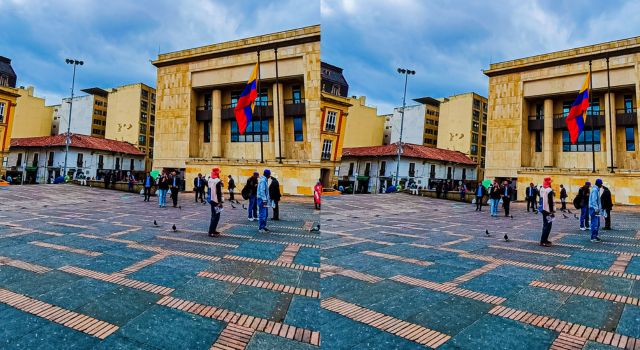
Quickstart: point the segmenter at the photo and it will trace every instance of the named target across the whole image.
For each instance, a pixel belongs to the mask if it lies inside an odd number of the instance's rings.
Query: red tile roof
[[[403,151],[402,156],[407,157],[431,160],[436,160],[461,164],[472,165],[476,165],[476,162],[461,152],[424,146],[415,144],[403,143]],[[397,155],[397,144],[366,147],[344,148],[342,154],[343,157],[369,157],[392,156]]]
[[[131,144],[127,142],[98,138],[91,136],[76,134],[72,133],[70,147],[90,149],[121,153],[135,155],[145,155],[145,153],[141,151]],[[22,138],[16,138],[11,140],[10,147],[49,147],[66,146],[66,134],[58,134],[60,135],[38,137]]]

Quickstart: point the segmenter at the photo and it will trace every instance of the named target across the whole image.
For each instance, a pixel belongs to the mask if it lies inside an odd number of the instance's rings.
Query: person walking
[[[584,186],[579,189],[577,197],[577,203],[579,203],[581,212],[580,219],[580,230],[585,231],[589,228],[589,201],[591,184],[588,180],[584,185]]]
[[[205,179],[203,178],[201,173],[199,173],[195,179],[194,177],[193,190],[194,188],[195,198],[195,202],[197,203],[199,199],[201,203],[204,203],[205,181]],[[217,181],[220,181],[219,177]]]
[[[271,178],[271,182],[269,185],[269,194],[270,198],[273,203],[273,209],[272,220],[276,221],[280,220],[279,217],[279,202],[281,198],[280,186],[278,180],[272,176]]]
[[[566,198],[568,197],[567,192],[563,185],[564,184],[560,184],[560,195],[561,207],[561,211],[564,212],[566,211]]]
[[[460,201],[464,202],[466,198],[466,196],[467,188],[465,184],[461,181],[461,183],[459,187],[460,197]]]
[[[591,222],[590,228],[591,234],[591,242],[595,242],[598,243],[602,241],[598,236],[598,232],[600,225],[600,217],[602,209],[600,194],[600,190],[602,186],[602,179],[597,179],[594,186],[593,186],[589,195],[589,214]]]
[[[208,193],[207,200],[211,207],[211,217],[208,231],[208,235],[212,237],[220,235],[217,229],[223,207],[222,182],[219,177],[220,169],[214,167],[211,171],[211,175],[208,181]],[[199,174],[197,178],[201,178],[201,174]]]
[[[144,189],[144,201],[148,202],[150,201],[151,189],[153,181],[153,179],[150,174],[151,173],[147,172],[144,181],[143,185]]]
[[[484,186],[483,187],[482,182],[478,182],[476,191],[475,195],[476,205],[476,211],[482,211],[483,200],[485,195],[486,195],[486,190]]]
[[[128,174],[128,192],[133,192],[134,190],[134,184],[136,180],[134,175],[130,172]]]
[[[167,176],[163,171],[162,174],[157,177],[157,185],[158,191],[157,189],[159,207],[166,207],[166,196],[169,189],[169,180]]]
[[[537,211],[537,201],[538,191],[536,187],[535,187],[533,183],[530,183],[529,188],[528,186],[526,190],[527,212],[531,211],[529,210],[531,209],[535,214]]]
[[[257,199],[257,189],[258,185],[259,173],[258,172],[254,172],[252,177],[249,178],[245,187],[249,193],[248,200],[249,198],[248,213],[248,220],[253,221],[258,218]]]
[[[178,174],[174,171],[171,174],[170,182],[170,186],[171,196],[174,208],[177,207],[178,202],[178,198],[179,188],[181,183],[181,179]]]
[[[496,180],[495,179],[489,189],[489,193],[490,211],[492,217],[497,217],[498,208],[499,202],[501,195],[501,190],[500,186]]]
[[[314,206],[316,210],[320,210],[322,208],[321,207],[322,185],[320,179],[316,184],[313,189],[314,201]]]
[[[234,201],[239,204],[239,202],[234,198],[235,190],[236,187],[235,182],[232,176],[230,175],[228,175],[228,184],[229,200],[230,202],[234,202]]]
[[[551,243],[548,239],[550,233],[552,228],[552,223],[555,218],[554,193],[551,187],[552,179],[549,177],[545,177],[543,181],[543,187],[540,191],[540,197],[542,201],[542,216],[543,222],[542,233],[540,241],[540,245],[547,247],[551,246]]]
[[[258,179],[257,195],[257,199],[259,226],[259,233],[266,233],[270,231],[266,226],[267,226],[268,207],[270,203],[269,188],[269,179],[271,174],[269,169],[265,169],[262,176]]]
[[[611,230],[611,211],[613,207],[612,196],[610,191],[608,187],[603,184],[602,189],[601,197],[601,201],[603,212],[605,219],[605,224],[603,230]]]
[[[510,207],[511,198],[513,193],[513,190],[506,179],[503,182],[503,187],[501,191],[501,193],[505,215],[505,217],[509,217]]]

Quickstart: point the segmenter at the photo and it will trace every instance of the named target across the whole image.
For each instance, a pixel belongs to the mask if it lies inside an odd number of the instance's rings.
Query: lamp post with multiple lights
[[[75,77],[76,71],[76,66],[85,64],[84,62],[79,60],[71,59],[65,59],[65,63],[73,65],[73,74],[71,92],[71,97],[69,103],[70,103],[69,110],[68,124],[66,136],[66,140],[65,155],[64,164],[63,177],[67,177],[67,162],[68,158],[69,146],[71,142],[70,135],[70,129],[71,123],[72,109],[74,94]]]
[[[406,93],[407,89],[408,75],[415,75],[416,71],[402,68],[397,68],[397,73],[405,75],[405,79],[403,99],[403,103],[401,113],[401,123],[400,128],[399,141],[397,147],[397,156],[396,173],[395,186],[398,187],[399,185],[399,171],[402,149],[403,124],[404,122],[404,113],[406,105]]]

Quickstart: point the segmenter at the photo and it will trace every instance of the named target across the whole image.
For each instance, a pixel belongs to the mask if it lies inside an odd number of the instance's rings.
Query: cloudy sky
[[[409,78],[408,99],[423,96],[441,97],[464,92],[474,91],[486,96],[489,82],[480,70],[488,68],[490,62],[496,62],[601,42],[640,35],[640,20],[635,19],[640,12],[640,1],[598,0],[565,1],[505,0],[481,1],[477,0],[321,0],[322,24],[322,55],[324,60],[344,68],[346,77],[350,85],[350,95],[366,95],[368,104],[377,105],[380,113],[387,113],[402,103],[403,78],[395,71],[399,66],[416,70],[417,74]]]
[[[157,57],[158,51],[167,52],[320,23],[320,1],[281,0],[275,1],[245,0],[232,1],[218,0],[107,0],[0,0],[0,12],[2,16],[0,23],[0,55],[9,57],[18,76],[18,85],[33,85],[36,89],[36,95],[47,98],[47,104],[55,104],[70,94],[72,66],[65,64],[65,58],[75,58],[86,62],[77,73],[76,88],[83,88],[96,86],[109,87],[138,82],[155,86],[156,72],[149,60]]]

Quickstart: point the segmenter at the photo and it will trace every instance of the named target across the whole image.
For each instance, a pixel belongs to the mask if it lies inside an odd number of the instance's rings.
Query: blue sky
[[[149,61],[157,57],[158,51],[167,52],[320,23],[320,1],[280,0],[271,2],[255,0],[230,1],[182,0],[178,1],[164,0],[0,0],[0,55],[9,57],[18,76],[18,85],[35,85],[36,95],[47,98],[47,104],[55,104],[70,94],[72,66],[65,64],[65,58],[76,58],[86,62],[77,72],[76,89],[96,86],[109,87],[138,82],[155,86],[156,70]]]
[[[488,68],[490,62],[496,62],[596,43],[640,35],[640,20],[635,19],[640,11],[640,1],[597,0],[511,1],[498,0],[486,1],[426,0],[321,0],[322,24],[322,56],[325,61],[344,68],[346,78],[350,85],[350,95],[366,95],[368,104],[378,106],[379,113],[388,113],[402,102],[403,77],[395,71],[399,66],[416,70],[417,74],[409,78],[408,99],[424,96],[443,97],[459,93],[474,91],[487,96],[488,80],[480,70]]]

